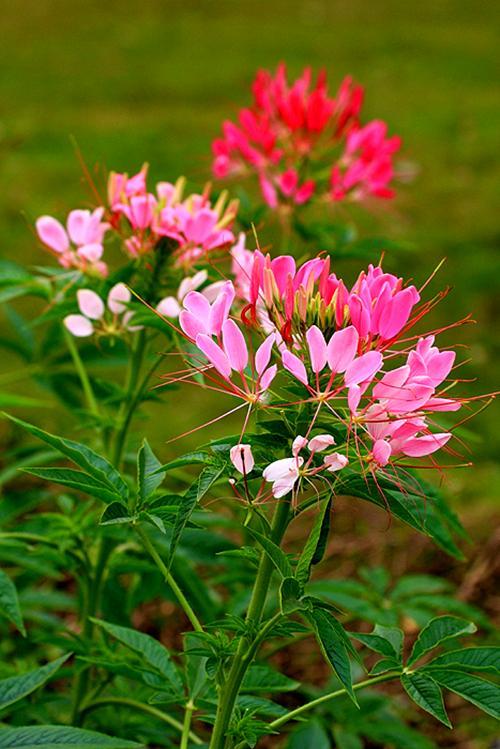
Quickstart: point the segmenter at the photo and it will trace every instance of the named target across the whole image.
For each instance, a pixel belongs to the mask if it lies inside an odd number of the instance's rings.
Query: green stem
[[[143,330],[138,333],[130,359],[125,388],[125,396],[120,407],[117,418],[117,426],[115,434],[114,447],[112,455],[112,461],[115,467],[119,470],[123,455],[127,435],[131,420],[140,396],[140,392],[135,392],[141,369],[146,346],[146,332]],[[143,380],[141,383],[141,392],[145,384]]]
[[[180,605],[188,618],[195,631],[199,632],[203,632],[203,628],[199,620],[191,606],[157,551],[153,545],[147,534],[140,525],[136,525],[135,529],[142,542],[144,547],[156,564],[163,576],[165,581],[171,589]]]
[[[254,657],[254,650],[252,642],[248,642],[248,636],[242,636],[239,645],[221,694],[210,744],[210,749],[225,749],[229,725],[242,681],[246,672]],[[263,552],[261,558],[246,619],[249,630],[256,630],[261,622],[273,569],[273,564],[268,555]],[[273,542],[279,545],[286,529],[289,516],[289,505],[287,501],[282,501],[278,503],[272,524],[270,537]]]
[[[89,411],[96,417],[100,416],[99,410],[91,384],[86,370],[73,337],[63,325],[64,336],[83,389]]]
[[[274,730],[280,727],[286,723],[299,717],[304,713],[309,711],[329,701],[347,693],[345,688],[340,689],[323,695],[299,707],[275,720],[269,724],[269,728]],[[401,672],[390,672],[358,683],[353,685],[353,690],[357,691],[380,683],[389,681],[400,677]]]
[[[177,720],[150,705],[141,703],[133,699],[118,697],[107,697],[95,700],[85,705],[81,711],[85,714],[97,709],[114,705],[127,707],[134,710],[140,711],[168,724],[176,729],[180,732],[184,732],[184,725]],[[187,736],[194,744],[199,745],[203,744],[202,740],[188,728]],[[189,745],[185,744],[186,748]]]
[[[185,711],[184,722],[182,728],[182,734],[181,738],[180,749],[188,749],[189,745],[189,741],[191,734],[190,728],[194,709],[194,705],[190,699],[185,707]]]

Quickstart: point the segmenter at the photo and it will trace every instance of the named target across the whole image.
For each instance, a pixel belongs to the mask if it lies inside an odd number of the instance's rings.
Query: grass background
[[[411,251],[387,258],[389,268],[422,281],[444,256],[448,260],[439,282],[455,287],[431,321],[438,326],[472,311],[478,324],[457,330],[447,339],[467,345],[473,364],[464,368],[464,376],[481,379],[469,387],[475,393],[492,391],[498,384],[498,210],[500,163],[497,155],[500,96],[496,64],[500,5],[476,0],[423,0],[410,6],[397,0],[293,0],[173,1],[18,0],[2,4],[2,43],[0,47],[0,245],[5,256],[33,264],[42,258],[28,226],[41,212],[63,216],[69,209],[83,205],[89,199],[69,137],[74,136],[88,164],[132,172],[148,160],[154,177],[172,179],[182,172],[201,185],[210,173],[210,141],[218,132],[221,121],[249,101],[249,85],[256,69],[285,59],[294,75],[306,64],[327,68],[333,90],[346,72],[366,86],[365,117],[383,117],[404,140],[403,158],[415,173],[413,183],[399,187],[397,201],[383,206],[379,217],[363,217],[361,233],[374,232],[409,243]],[[475,471],[455,471],[450,480],[451,491],[465,502],[490,507],[500,485],[495,459],[500,448],[495,405],[473,422]]]

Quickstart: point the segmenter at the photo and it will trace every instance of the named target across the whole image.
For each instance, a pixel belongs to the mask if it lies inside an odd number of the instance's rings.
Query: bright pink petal
[[[351,325],[344,329],[335,332],[328,343],[327,354],[328,365],[333,373],[340,373],[344,372],[354,359],[357,350],[359,339],[359,335],[356,329]]]
[[[385,466],[389,461],[392,452],[390,444],[384,440],[380,439],[375,442],[372,450],[372,454],[375,461],[381,466]]]
[[[325,339],[320,329],[315,325],[310,327],[306,333],[306,338],[309,350],[312,368],[313,372],[318,373],[322,371],[326,365],[327,361],[327,347]]]
[[[401,450],[407,457],[422,457],[433,453],[443,447],[451,437],[451,433],[437,433],[409,439],[404,445]]]
[[[265,391],[269,388],[277,373],[277,366],[278,365],[274,364],[266,370],[264,372],[261,376],[259,382],[259,386],[261,391]]]
[[[89,210],[74,210],[69,213],[66,224],[68,233],[71,240],[75,245],[82,245],[86,244],[90,241],[88,238],[88,228],[91,215]]]
[[[208,330],[208,321],[211,311],[209,302],[204,295],[196,291],[191,291],[184,297],[183,302],[184,307],[196,317],[205,322],[207,328]]]
[[[298,357],[287,350],[284,350],[282,354],[282,361],[284,368],[288,370],[292,375],[305,385],[308,384],[307,372],[303,362]]]
[[[222,328],[223,348],[233,369],[241,373],[246,367],[248,363],[248,351],[245,339],[241,331],[233,320],[229,319],[224,322]]]
[[[194,341],[200,333],[207,333],[207,328],[204,321],[197,317],[192,313],[186,310],[182,310],[179,316],[179,322],[181,328],[188,338]]]
[[[211,337],[205,334],[199,334],[196,338],[196,345],[205,355],[209,361],[215,368],[225,379],[229,379],[231,374],[231,366],[226,355],[220,347],[215,343]]]
[[[262,375],[269,363],[273,346],[275,341],[275,334],[271,333],[258,348],[255,354],[255,367],[258,375]]]
[[[382,367],[383,361],[382,354],[378,351],[369,351],[356,359],[349,365],[345,373],[345,382],[347,386],[356,385],[371,380],[375,374]]]

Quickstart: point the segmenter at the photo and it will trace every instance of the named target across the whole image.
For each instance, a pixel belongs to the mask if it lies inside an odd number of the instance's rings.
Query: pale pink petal
[[[305,448],[308,442],[307,438],[299,434],[293,441],[292,446],[292,454],[296,459],[301,450]]]
[[[93,291],[88,289],[81,289],[77,291],[77,299],[79,308],[82,314],[89,318],[95,320],[100,319],[104,316],[105,308],[104,303],[100,296]]]
[[[359,334],[353,325],[346,328],[335,332],[328,343],[327,354],[328,365],[332,372],[337,373],[345,372],[347,368],[352,362],[357,350],[359,339]]]
[[[241,331],[233,320],[229,319],[223,323],[222,330],[223,348],[233,369],[241,373],[246,367],[248,363],[248,351],[245,339]]]
[[[245,475],[249,473],[253,470],[255,464],[250,444],[239,443],[230,449],[230,459],[235,468],[242,474]]]
[[[131,325],[130,322],[134,317],[135,311],[129,310],[124,313],[122,318],[121,323],[124,328],[130,332],[135,332],[139,331],[143,329],[143,325]]]
[[[335,443],[335,439],[331,435],[327,434],[322,434],[316,436],[309,441],[308,445],[308,449],[312,452],[320,452],[326,449]]]
[[[307,373],[303,362],[298,357],[287,350],[284,350],[282,354],[282,361],[284,368],[306,386],[308,383]]]
[[[327,467],[328,471],[333,473],[343,469],[349,462],[347,457],[337,452],[336,452],[329,455],[324,458],[324,463]]]
[[[365,382],[370,381],[382,366],[383,362],[382,354],[378,351],[369,351],[356,359],[349,365],[345,373],[345,382],[347,386],[356,385]]]
[[[179,317],[179,322],[181,328],[188,338],[194,341],[199,333],[207,333],[207,328],[204,320],[200,319],[192,313],[186,310],[181,310]]]
[[[82,246],[77,249],[77,255],[83,258],[89,262],[94,263],[99,260],[102,256],[103,252],[103,248],[102,244],[95,243],[91,243]]]
[[[327,361],[327,347],[325,339],[322,332],[317,326],[313,325],[306,331],[306,338],[310,355],[311,365],[313,372],[318,373],[322,371],[326,365]]]
[[[261,375],[269,364],[272,349],[275,339],[275,334],[271,333],[258,348],[255,354],[255,367],[258,374]]]
[[[64,325],[73,336],[78,337],[87,337],[93,335],[93,325],[90,320],[82,315],[74,314],[64,317]]]
[[[214,342],[212,338],[205,334],[199,334],[196,338],[196,345],[205,355],[209,361],[215,368],[225,379],[229,379],[231,374],[231,366],[226,355],[220,347]]]
[[[68,233],[71,240],[75,245],[84,245],[89,241],[87,237],[87,230],[91,215],[89,210],[74,210],[69,213],[66,224]]]
[[[109,292],[107,300],[107,305],[111,312],[115,314],[121,314],[125,312],[127,308],[127,304],[131,301],[131,292],[124,283],[119,283],[114,285]]]
[[[179,316],[181,309],[179,303],[175,297],[170,296],[162,299],[158,304],[156,308],[159,313],[165,317],[173,318],[177,318]]]
[[[42,216],[36,220],[36,231],[41,241],[49,248],[58,253],[65,253],[69,248],[69,242],[67,234],[63,226],[55,218],[48,216]]]
[[[272,482],[298,476],[299,469],[303,464],[303,458],[293,458],[284,458],[273,462],[266,467],[263,472],[263,476],[267,482]]]

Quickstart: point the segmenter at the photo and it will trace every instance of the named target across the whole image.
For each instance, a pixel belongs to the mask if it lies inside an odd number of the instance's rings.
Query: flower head
[[[36,231],[42,243],[55,254],[60,265],[65,268],[75,268],[89,275],[107,276],[107,265],[102,261],[103,249],[103,238],[109,228],[109,224],[103,221],[104,208],[98,208],[93,211],[85,210],[73,210],[68,215],[65,228],[56,218],[48,216],[40,216],[36,222]]]
[[[106,303],[97,293],[89,289],[80,289],[77,293],[77,300],[80,314],[70,314],[64,318],[64,324],[70,333],[76,337],[88,337],[94,334],[101,336],[108,335],[118,335],[125,331],[134,332],[141,329],[141,326],[130,324],[134,313],[127,308],[131,298],[131,291],[122,283],[118,283],[109,290]]]

